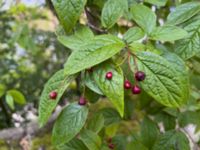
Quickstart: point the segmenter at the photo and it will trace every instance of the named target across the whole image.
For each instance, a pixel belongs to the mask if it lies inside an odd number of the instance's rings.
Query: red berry
[[[144,72],[140,71],[139,71],[135,73],[135,79],[138,81],[143,81],[144,80],[146,76]]]
[[[57,92],[53,91],[49,94],[49,97],[52,99],[56,99],[57,95]]]
[[[111,80],[113,76],[112,72],[107,72],[106,74],[106,78],[109,80]]]
[[[114,149],[115,145],[113,143],[109,143],[111,144],[108,144],[108,146],[110,149]]]
[[[141,90],[139,86],[135,85],[132,87],[132,93],[135,94],[140,94],[141,92]]]
[[[130,89],[131,87],[131,82],[128,80],[127,79],[124,83],[124,88],[126,89]]]
[[[79,105],[86,105],[87,102],[85,98],[84,97],[80,97],[79,101]]]

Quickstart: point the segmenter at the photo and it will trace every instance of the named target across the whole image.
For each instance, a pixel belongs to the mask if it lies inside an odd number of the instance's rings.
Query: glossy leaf
[[[185,30],[175,26],[159,26],[161,27],[157,27],[155,28],[150,36],[150,38],[154,40],[167,41],[173,41],[181,39],[187,36],[188,34]]]
[[[88,113],[88,108],[84,106],[79,105],[75,103],[68,105],[67,107],[63,109],[61,113],[57,119],[53,129],[53,138],[52,136],[53,143],[55,146],[59,146],[64,144],[68,142],[74,138],[83,127],[86,121]]]
[[[184,84],[186,83],[182,81],[185,80],[184,74],[177,73],[177,68],[174,68],[174,67],[173,63],[171,63],[164,58],[156,54],[154,54],[150,52],[137,52],[136,54],[137,58],[137,62],[139,70],[145,72],[146,76],[145,80],[141,83],[143,89],[151,96],[157,101],[162,104],[169,107],[179,107],[183,104],[185,103],[188,98],[188,93],[185,93],[185,89],[188,89],[188,84]]]
[[[83,47],[86,43],[94,38],[93,32],[88,28],[86,27],[80,27],[75,33],[74,35],[68,36],[60,36],[58,37],[58,41],[65,46],[72,50],[78,50],[82,49],[82,45]]]
[[[179,7],[175,7],[177,8],[169,14],[167,18],[167,24],[171,24],[176,25],[181,23],[189,19],[200,11],[200,3],[198,2],[190,2],[177,6]]]
[[[86,145],[89,150],[99,150],[101,146],[101,138],[95,133],[89,130],[83,130],[85,131],[81,132],[80,136],[80,140]]]
[[[159,137],[154,146],[152,150],[165,150],[167,149],[172,150],[177,150],[175,149],[182,150],[190,150],[189,143],[189,142],[186,135],[183,133],[179,131],[169,131],[165,133]]]
[[[122,117],[124,114],[124,86],[123,88],[124,80],[123,73],[121,69],[117,67],[116,67],[110,62],[106,62],[101,64],[95,69],[96,70],[92,73],[94,74],[94,78],[97,84],[101,90],[108,98],[113,104],[120,114]],[[112,72],[113,78],[110,80],[106,78],[106,73],[108,72]]]
[[[123,15],[124,11],[128,9],[128,5],[127,0],[108,0],[105,4],[102,10],[101,21],[103,26],[107,28],[111,28],[118,20],[122,15]]]
[[[114,36],[110,35],[99,35],[101,36],[97,36],[92,40],[82,47],[82,49],[78,51],[74,51],[68,59],[68,60],[65,65],[65,73],[71,75],[69,74],[74,74],[80,71],[98,64],[108,59],[120,51],[125,46],[123,42],[118,38]]]
[[[52,0],[53,4],[58,16],[60,21],[64,28],[66,32],[70,32],[73,28],[78,20],[83,10],[86,3],[86,0]]]
[[[154,12],[149,8],[141,4],[135,4],[137,5],[133,5],[131,9],[131,14],[133,19],[145,32],[149,34],[150,33],[151,33],[156,26],[156,16]]]
[[[59,70],[61,71],[56,72],[49,80],[45,85],[45,86],[41,95],[39,105],[39,121],[41,125],[44,125],[48,120],[51,115],[52,112],[55,108],[58,102],[66,89],[69,85],[70,83],[74,78],[74,76],[67,76],[64,74],[64,70]],[[58,94],[55,100],[52,100],[49,96],[49,94],[53,91],[54,91],[58,93]]]
[[[144,37],[145,34],[144,33],[139,27],[133,27],[129,29],[124,35],[124,39],[127,43],[131,43],[140,39]]]

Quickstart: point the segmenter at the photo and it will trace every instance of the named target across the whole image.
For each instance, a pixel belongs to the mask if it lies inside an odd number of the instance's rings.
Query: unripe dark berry
[[[140,94],[141,92],[141,88],[139,86],[135,85],[132,87],[132,93],[135,94]]]
[[[52,99],[56,99],[57,97],[57,92],[53,91],[49,94],[49,97]]]
[[[131,87],[131,82],[128,80],[127,79],[124,83],[124,88],[126,89],[130,89]]]
[[[94,72],[93,71],[93,68],[92,67],[85,70],[88,71],[90,73]]]
[[[146,76],[144,72],[140,71],[139,71],[135,73],[135,79],[138,81],[143,81],[144,80]]]
[[[113,73],[111,72],[107,72],[106,75],[106,79],[111,80],[113,76]]]
[[[110,149],[114,149],[115,147],[116,146],[112,143],[108,144],[108,146]]]
[[[79,101],[79,105],[86,105],[87,102],[85,98],[84,97],[80,97]]]

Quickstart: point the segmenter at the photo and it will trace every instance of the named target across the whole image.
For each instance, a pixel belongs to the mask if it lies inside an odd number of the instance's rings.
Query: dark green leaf
[[[54,7],[58,15],[60,21],[64,28],[66,32],[70,32],[73,28],[78,20],[83,10],[86,3],[86,0],[52,0]]]
[[[101,109],[100,112],[101,113],[102,113],[104,117],[104,121],[105,125],[109,125],[115,123],[117,123],[121,121],[121,118],[119,114],[115,109],[111,108],[103,108],[105,109]]]
[[[190,150],[189,143],[189,142],[185,134],[181,132],[177,131],[169,131],[165,133],[159,137],[155,144],[153,148],[153,150]]]
[[[197,17],[193,19],[189,22],[186,25],[185,23],[184,29],[189,33],[187,37],[185,39],[178,41],[175,45],[175,52],[184,59],[188,59],[199,53],[200,53],[200,21],[200,16]]]
[[[64,145],[59,147],[58,149],[61,150],[88,150],[88,149],[84,144],[83,142],[78,139],[74,139],[72,140],[66,144]]]
[[[185,80],[185,74],[181,73],[177,71],[178,65],[175,68],[173,63],[171,63],[164,58],[156,54],[154,54],[150,52],[138,52],[136,53],[137,59],[137,63],[139,70],[145,72],[146,76],[146,79],[142,82],[141,83],[143,89],[157,101],[162,104],[169,107],[179,107],[183,104],[185,103],[188,98],[188,90],[186,93],[186,89],[188,89],[188,85],[187,82],[189,81],[182,81]]]
[[[57,119],[53,129],[53,138],[52,136],[53,143],[55,146],[59,146],[64,144],[68,142],[74,138],[82,128],[84,125],[86,121],[88,112],[88,108],[84,106],[79,105],[75,103],[68,105],[67,107],[63,109],[61,113]]]
[[[110,35],[99,35],[101,36],[97,36],[94,38],[84,46],[83,46],[81,50],[77,51],[74,51],[72,54],[68,59],[68,60],[65,65],[65,70],[66,74],[73,74],[78,72],[87,68],[89,68],[104,61],[108,59],[120,51],[125,45],[120,39],[114,36]]]
[[[51,115],[52,112],[55,108],[58,102],[66,89],[69,85],[70,83],[74,78],[74,76],[67,76],[64,74],[64,70],[59,70],[61,71],[56,72],[49,80],[45,85],[44,89],[41,95],[39,106],[39,121],[41,125],[44,125],[48,120]],[[49,94],[53,91],[54,91],[58,93],[56,100],[54,100],[50,99]]]
[[[181,39],[187,36],[188,34],[185,30],[175,26],[159,26],[161,27],[156,27],[153,31],[150,36],[150,38],[154,40],[167,41],[173,41]]]
[[[113,104],[116,108],[122,117],[124,113],[124,86],[123,88],[124,80],[123,73],[120,68],[116,67],[110,62],[106,62],[101,64],[94,70],[96,71],[93,72],[95,80],[97,84],[100,88],[101,90],[108,98]],[[106,73],[108,72],[112,72],[113,76],[111,80],[106,79]]]
[[[124,39],[127,43],[131,43],[140,39],[144,37],[144,32],[138,27],[133,27],[129,29],[124,35]]]
[[[189,19],[200,11],[200,3],[198,2],[189,2],[178,6],[175,10],[170,13],[167,18],[167,24],[171,24],[176,25],[181,23]]]
[[[91,119],[88,124],[88,129],[96,133],[100,132],[100,131],[104,126],[104,119],[103,115],[98,113],[99,114],[95,114]]]
[[[132,9],[131,7],[131,12],[133,20],[147,33],[151,33],[156,26],[156,16],[154,12],[149,8],[141,4],[135,4],[137,5],[133,5]]]
[[[101,138],[95,133],[89,130],[83,130],[85,131],[81,132],[80,136],[80,140],[86,145],[89,150],[99,150],[101,146]]]
[[[5,86],[2,84],[0,84],[0,97],[2,97],[4,95],[6,87],[5,89]]]
[[[145,0],[145,2],[155,5],[160,6],[165,6],[167,2],[167,0]]]
[[[124,11],[128,9],[128,5],[127,0],[108,0],[105,4],[103,8],[101,17],[102,25],[107,28],[111,28],[118,20],[123,14]]]
[[[102,91],[100,90],[94,79],[94,76],[92,72],[86,72],[85,75],[84,82],[87,87],[93,91],[101,95],[103,95]]]
[[[156,123],[155,123],[151,120],[149,118],[145,117],[141,125],[141,141],[146,147],[151,148],[154,144],[159,134],[159,131],[157,126]]]

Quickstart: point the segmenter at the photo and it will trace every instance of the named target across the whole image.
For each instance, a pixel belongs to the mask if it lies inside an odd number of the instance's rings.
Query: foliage
[[[198,141],[191,140],[184,128],[191,123],[196,126],[196,131],[200,129],[199,116],[199,100],[200,96],[199,92],[200,72],[199,67],[200,63],[199,32],[200,2],[186,0],[182,1],[152,0],[145,0],[141,2],[134,0],[62,0],[52,0],[56,13],[61,24],[57,33],[58,41],[71,51],[70,56],[61,53],[66,62],[61,62],[64,68],[55,68],[59,71],[51,77],[45,86],[40,99],[39,108],[39,120],[41,125],[45,125],[60,100],[62,100],[62,96],[69,88],[70,83],[77,82],[77,90],[81,96],[81,100],[85,100],[89,103],[83,102],[77,102],[75,98],[71,98],[58,117],[55,123],[52,134],[52,142],[57,149],[104,150],[109,149],[123,150],[128,149],[132,150],[136,149],[153,150],[190,150],[189,139],[194,145],[198,145]],[[30,31],[26,22],[23,27],[20,22],[21,31],[20,36],[16,35],[11,39],[16,41],[30,53],[29,46],[34,47],[32,39],[27,37],[27,33],[22,33]],[[11,98],[12,94],[8,92],[7,101],[12,109],[15,98]],[[133,89],[124,88],[124,82],[130,80]],[[142,80],[138,80],[135,74],[139,71],[143,71]],[[57,97],[54,99],[48,95],[53,91],[58,93]],[[44,57],[37,56],[37,60],[45,60]],[[34,53],[40,53],[41,49],[34,51]],[[40,66],[41,71],[46,67]],[[25,39],[22,35],[26,34]]]

